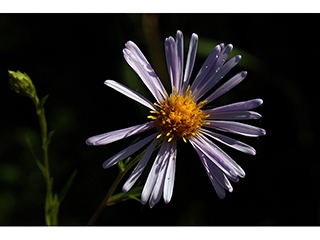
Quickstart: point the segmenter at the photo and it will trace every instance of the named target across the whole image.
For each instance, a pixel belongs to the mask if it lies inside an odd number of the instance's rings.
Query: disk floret
[[[158,116],[148,116],[148,118],[155,120],[160,133],[158,136],[165,135],[170,138],[168,140],[169,142],[175,139],[181,138],[185,141],[198,133],[198,130],[206,123],[205,119],[210,115],[205,115],[201,109],[204,102],[199,102],[198,104],[194,101],[194,97],[191,96],[191,92],[188,87],[186,91],[183,95],[179,94],[176,90],[168,96],[167,96],[165,100],[159,104],[154,104],[160,109],[157,111],[150,111]]]

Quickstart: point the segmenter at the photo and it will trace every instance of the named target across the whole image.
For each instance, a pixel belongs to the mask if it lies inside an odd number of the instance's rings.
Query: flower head
[[[227,61],[233,47],[231,44],[224,46],[224,44],[217,45],[212,51],[204,63],[191,85],[189,83],[195,60],[198,38],[197,34],[192,34],[190,41],[185,68],[184,63],[183,35],[181,31],[177,31],[176,38],[170,37],[165,39],[165,51],[168,71],[171,83],[172,92],[168,94],[150,64],[137,46],[131,40],[125,44],[126,48],[123,50],[124,58],[145,84],[156,100],[154,104],[143,96],[121,84],[112,80],[106,80],[105,84],[132,99],[151,109],[148,122],[134,126],[91,137],[85,142],[89,145],[103,145],[150,130],[155,128],[156,132],[121,151],[104,162],[102,167],[107,168],[128,157],[149,143],[151,143],[123,187],[123,191],[129,191],[144,170],[157,144],[161,143],[160,149],[153,163],[141,195],[141,201],[144,205],[149,199],[149,204],[152,208],[160,199],[162,195],[166,203],[170,202],[173,190],[177,152],[177,141],[181,139],[185,142],[189,141],[198,154],[213,185],[219,197],[225,198],[225,189],[232,193],[233,189],[228,179],[237,182],[240,177],[244,178],[245,174],[241,167],[213,142],[209,138],[216,140],[238,150],[252,155],[256,153],[253,147],[220,133],[227,132],[252,137],[265,135],[265,130],[257,127],[234,121],[238,120],[257,119],[261,117],[259,113],[248,111],[259,106],[264,102],[260,99],[255,99],[204,110],[203,107],[228,91],[242,81],[246,77],[247,71],[240,72],[223,84],[210,95],[209,91],[241,60],[240,54]]]

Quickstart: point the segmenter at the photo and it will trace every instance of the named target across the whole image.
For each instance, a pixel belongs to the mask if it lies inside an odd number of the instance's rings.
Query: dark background
[[[178,29],[184,33],[186,45],[193,31],[199,35],[199,50],[193,74],[193,78],[215,45],[221,42],[233,44],[235,48],[231,56],[241,53],[243,59],[238,66],[227,75],[226,80],[240,71],[247,70],[249,75],[242,83],[213,103],[218,105],[255,98],[262,98],[265,104],[256,110],[263,115],[263,119],[251,123],[266,129],[268,135],[258,138],[237,138],[255,147],[257,156],[250,156],[218,144],[246,171],[246,177],[233,185],[234,193],[227,193],[225,200],[220,200],[214,190],[196,153],[190,144],[179,143],[174,193],[170,204],[165,204],[163,199],[152,209],[133,200],[105,208],[95,225],[118,226],[186,226],[190,225],[211,226],[281,226],[320,225],[320,206],[319,183],[320,165],[318,153],[318,119],[315,115],[319,105],[319,57],[318,34],[320,15],[307,14],[146,14],[1,14],[0,19],[0,77],[1,81],[0,188],[0,225],[10,226],[15,225],[44,225],[44,208],[45,186],[43,178],[26,143],[26,135],[32,140],[36,154],[40,154],[40,139],[37,119],[32,101],[11,91],[8,84],[8,70],[26,72],[32,79],[40,98],[50,95],[45,106],[49,130],[55,130],[49,152],[51,173],[54,178],[54,192],[60,192],[69,175],[77,168],[78,173],[70,191],[60,208],[59,225],[85,225],[95,211],[117,175],[117,166],[105,170],[100,166],[105,160],[130,144],[134,137],[100,147],[85,146],[85,140],[91,136],[145,122],[148,110],[139,106],[129,99],[104,85],[104,80],[112,79],[130,86],[149,98],[149,94],[122,57],[122,50],[126,41],[131,40],[138,45],[162,80],[168,87],[168,77],[166,72],[163,45],[165,37],[174,36]],[[140,179],[143,186],[148,173],[147,168]],[[115,192],[120,192],[127,175]]]

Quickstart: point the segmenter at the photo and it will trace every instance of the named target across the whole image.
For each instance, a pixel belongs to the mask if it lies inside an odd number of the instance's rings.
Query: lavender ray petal
[[[205,87],[209,82],[213,81],[214,85],[219,79],[215,80],[217,74],[223,66],[223,65],[229,56],[233,48],[234,47],[230,44],[229,44],[225,47],[221,47],[224,46],[220,44],[221,50],[220,54],[217,57],[216,61],[210,66],[205,66],[209,69],[206,73],[195,87],[193,91],[193,96],[195,96],[195,102],[199,99],[201,94],[201,90],[206,89]]]
[[[197,89],[198,89],[200,84],[205,78],[209,73],[214,74],[214,73],[216,69],[216,63],[220,53],[221,53],[221,46],[219,45],[217,45],[211,52],[203,64],[198,73],[196,77],[191,85],[190,89],[193,93],[197,93]]]
[[[209,131],[205,129],[201,129],[200,132],[207,135],[207,136],[211,137],[216,140],[228,146],[240,151],[251,155],[255,155],[256,153],[255,149],[252,147],[242,142],[232,138],[228,137],[224,135]]]
[[[150,197],[149,204],[150,208],[151,208],[157,203],[158,203],[161,198],[163,191],[164,187],[164,183],[167,170],[170,157],[170,155],[172,147],[172,143],[168,143],[166,140],[166,148],[163,157],[160,169],[159,170],[158,178],[157,179]]]
[[[211,161],[207,158],[205,159],[208,167],[212,175],[217,182],[225,189],[230,192],[234,191],[233,190],[233,188],[230,182],[223,172]]]
[[[148,123],[141,124],[126,128],[114,131],[109,132],[91,137],[86,140],[86,144],[91,146],[92,145],[105,145],[122,139],[148,130],[154,127],[154,123],[152,122],[146,122]]]
[[[155,138],[149,146],[145,153],[135,168],[132,172],[128,179],[125,183],[122,189],[124,193],[125,192],[128,192],[137,180],[141,175],[149,160],[154,150],[157,143],[158,143],[159,139]]]
[[[176,90],[179,90],[179,92],[182,85],[183,73],[184,54],[184,47],[183,34],[182,32],[178,30],[176,34],[176,47],[177,51],[178,65],[178,73],[179,73],[177,81],[179,82],[179,88]]]
[[[228,179],[222,171],[208,158],[203,154],[201,156],[199,155],[200,158],[208,174],[210,174],[222,187],[230,192],[234,191]],[[211,178],[210,175],[209,178]]]
[[[208,97],[203,101],[206,101],[204,105],[208,104],[210,102],[219,97],[237,85],[246,77],[247,73],[248,72],[244,71],[237,74],[221,86],[214,92]]]
[[[137,59],[139,59],[140,63],[146,68],[150,76],[151,78],[152,76],[152,83],[156,85],[162,97],[165,97],[165,89],[162,83],[147,60],[144,55],[141,51],[136,44],[131,41],[128,41],[125,45],[128,50],[134,53]]]
[[[233,160],[221,149],[208,139],[204,136],[196,135],[194,139],[196,143],[202,152],[217,166],[232,180],[236,180],[237,182],[237,176],[243,177],[246,175],[245,174],[242,168]]]
[[[110,158],[103,163],[102,165],[104,169],[108,168],[112,166],[122,160],[128,157],[140,149],[153,139],[155,138],[158,133],[155,133],[144,139],[126,148],[120,152]]]
[[[164,187],[164,191],[163,196],[165,203],[169,203],[171,199],[173,191],[174,182],[175,176],[176,163],[177,149],[177,144],[175,140],[172,143],[168,160],[168,167],[165,178]]]
[[[225,198],[225,191],[221,184],[220,183],[215,177],[215,176],[210,169],[210,166],[209,168],[208,163],[212,163],[211,161],[202,154],[202,156],[199,155],[199,156],[209,178],[216,192],[221,199]],[[220,172],[222,175],[221,171]]]
[[[204,112],[207,116],[207,114],[213,115],[211,114],[216,114],[225,112],[240,111],[244,111],[249,110],[255,108],[259,106],[263,103],[263,100],[261,99],[251,99],[253,100],[244,101],[230,104],[218,107],[212,109],[204,110]]]
[[[198,42],[198,35],[194,33],[193,33],[190,40],[189,47],[186,64],[185,71],[184,75],[182,88],[182,92],[185,92],[189,83],[191,74],[192,74],[193,69],[196,55]]]
[[[226,75],[232,68],[238,64],[241,59],[241,57],[242,56],[238,55],[232,58],[222,66],[221,67],[220,69],[217,69],[216,73],[205,81],[203,81],[201,85],[201,89],[199,89],[196,97],[195,100],[196,101],[209,91]]]
[[[157,111],[157,109],[153,103],[152,103],[147,99],[141,95],[129,88],[124,85],[119,83],[112,80],[107,80],[103,83],[106,85],[114,89],[132,99],[149,108],[155,111]]]
[[[190,142],[196,151],[200,158],[204,157],[203,156],[207,157],[210,161],[214,162],[216,160],[211,156],[210,156],[208,152],[213,150],[208,147],[209,146],[203,146],[203,143],[200,143],[199,140],[195,139],[189,139]],[[227,175],[227,177],[231,179],[232,181],[237,182],[239,179],[235,173],[228,171],[220,166],[222,165],[220,164],[218,164],[218,166],[222,171],[223,172]]]
[[[211,179],[211,182],[217,194],[220,199],[224,199],[226,195],[226,194],[224,189],[216,179],[212,177],[210,179],[210,177],[208,174],[210,181]]]
[[[261,118],[261,115],[259,113],[251,111],[232,111],[230,112],[223,112],[214,114],[210,114],[210,116],[206,119],[212,120],[216,119],[225,120],[244,120],[257,119]]]
[[[165,53],[168,71],[171,83],[172,91],[173,92],[174,91],[173,89],[175,88],[177,92],[180,88],[180,83],[179,78],[180,74],[179,67],[179,61],[177,53],[177,49],[176,44],[174,38],[170,36],[170,37],[165,39]]]
[[[145,58],[138,47],[132,42],[130,41],[125,44],[127,48],[123,49],[124,58],[130,66],[137,74],[141,79],[158,102],[162,102],[160,101],[165,98],[165,90],[161,82],[149,63]]]
[[[150,197],[149,204],[150,208],[154,207],[155,204],[158,203],[161,198],[164,188],[164,186],[165,178],[168,166],[168,162],[169,162],[168,156],[167,155],[165,159],[163,159],[162,164],[160,168],[160,173],[159,171],[158,177],[154,186],[152,193]]]
[[[250,137],[255,137],[262,136],[266,134],[266,132],[264,129],[246,124],[232,121],[224,121],[208,120],[209,124],[204,126],[207,127],[212,128],[227,132],[233,133]]]
[[[141,194],[141,203],[144,204],[146,203],[154,187],[157,180],[159,174],[160,168],[164,159],[165,155],[167,152],[167,143],[166,139],[165,139],[162,144],[155,160],[149,173],[145,184],[143,190]]]

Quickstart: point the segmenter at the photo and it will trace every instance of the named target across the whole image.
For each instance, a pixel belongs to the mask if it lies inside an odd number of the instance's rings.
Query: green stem
[[[107,193],[105,197],[102,201],[100,205],[96,211],[87,224],[91,226],[96,220],[104,208],[106,206],[109,199],[112,195],[117,186],[122,178],[123,176],[121,171],[118,175],[118,176],[113,184]]]
[[[105,197],[102,201],[100,205],[90,220],[87,224],[88,225],[93,225],[93,224],[96,220],[104,208],[107,206],[109,198],[110,198],[121,180],[124,176],[142,157],[146,150],[146,149],[142,152],[127,165],[123,171],[120,171],[116,179],[107,193]]]
[[[52,188],[53,180],[50,175],[49,161],[48,152],[48,145],[47,126],[44,109],[43,107],[40,107],[40,103],[38,97],[36,96],[32,99],[35,105],[39,123],[40,127],[42,142],[43,162],[45,167],[44,178],[45,176],[47,191],[46,195],[45,208],[45,214],[46,224],[49,226],[58,224],[57,221],[58,206],[54,206],[55,204],[53,199]]]

